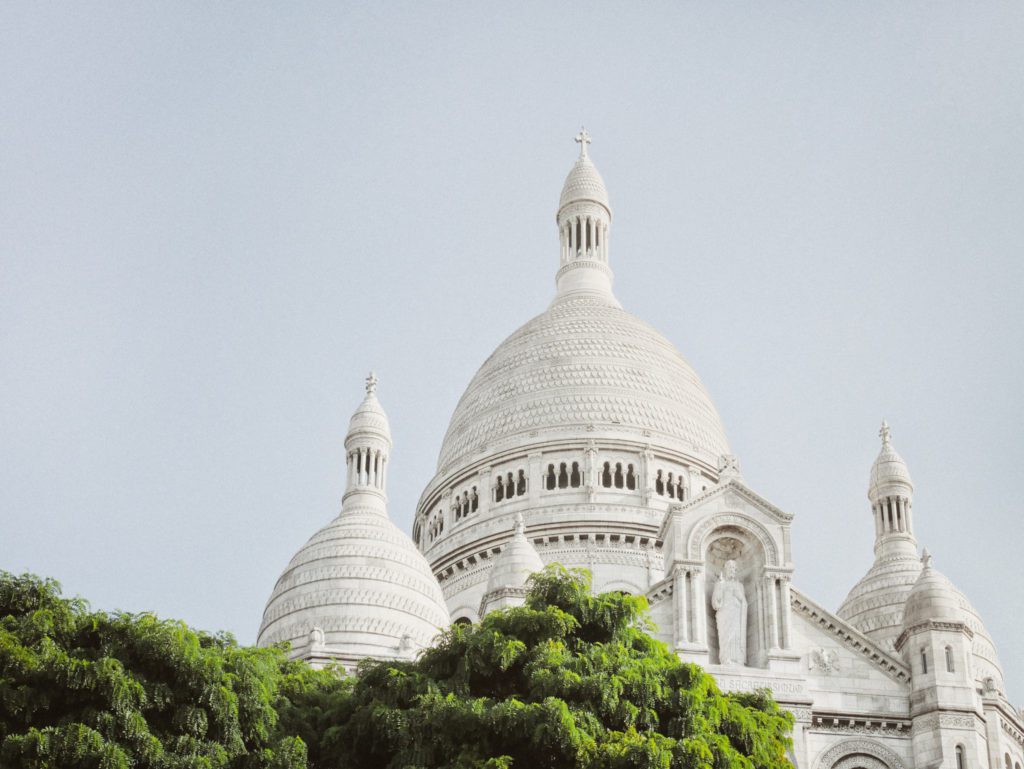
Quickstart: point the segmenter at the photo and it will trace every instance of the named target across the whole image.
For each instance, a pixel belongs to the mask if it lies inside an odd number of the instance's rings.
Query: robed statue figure
[[[716,613],[716,622],[718,634],[719,665],[746,665],[746,646],[747,604],[743,584],[736,579],[736,564],[734,560],[728,560],[725,565],[725,570],[716,583],[712,596],[712,606]]]

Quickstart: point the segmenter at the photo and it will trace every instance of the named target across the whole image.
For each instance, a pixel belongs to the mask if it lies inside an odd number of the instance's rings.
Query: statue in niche
[[[718,634],[719,665],[746,665],[746,646],[747,602],[743,585],[736,578],[737,567],[735,560],[729,560],[715,585],[712,597],[712,606],[716,614],[716,622]]]

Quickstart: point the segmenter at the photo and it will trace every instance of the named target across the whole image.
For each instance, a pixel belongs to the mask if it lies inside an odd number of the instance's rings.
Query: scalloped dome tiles
[[[569,431],[583,434],[596,425],[657,442],[677,444],[684,454],[700,453],[713,461],[730,450],[720,418],[698,375],[669,341],[646,323],[597,295],[561,300],[508,337],[478,370],[455,409],[439,455],[438,470],[442,473],[480,453],[498,452],[518,442],[532,443],[548,435]]]

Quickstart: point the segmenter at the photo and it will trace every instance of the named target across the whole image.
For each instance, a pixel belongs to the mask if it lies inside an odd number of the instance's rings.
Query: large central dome
[[[536,439],[557,437],[561,433],[579,435],[589,430],[613,430],[656,438],[653,442],[678,446],[688,454],[715,459],[731,452],[718,414],[697,374],[671,343],[645,322],[620,308],[612,297],[595,293],[583,293],[559,298],[550,308],[507,337],[480,368],[456,407],[440,451],[438,466],[439,473],[477,454],[494,452],[517,443],[533,443]]]

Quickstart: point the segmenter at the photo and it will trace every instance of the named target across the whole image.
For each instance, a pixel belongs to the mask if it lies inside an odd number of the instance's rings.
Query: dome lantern
[[[913,486],[906,463],[892,446],[890,428],[884,419],[879,434],[882,441],[881,450],[871,468],[868,493],[876,528],[876,551],[894,552],[898,550],[916,553],[917,544],[913,532],[912,507]]]
[[[260,646],[289,641],[292,657],[300,657],[317,666],[337,661],[350,671],[361,658],[406,659],[432,642],[433,638],[451,622],[442,591],[426,560],[408,537],[395,526],[388,516],[385,497],[386,471],[391,444],[387,417],[376,397],[377,378],[371,373],[367,379],[366,396],[352,416],[346,440],[348,479],[340,514],[308,540],[295,554],[279,578],[266,605],[257,641]]]
[[[612,273],[608,265],[608,239],[612,215],[604,181],[589,156],[587,147],[592,140],[584,127],[574,139],[580,146],[580,155],[568,175],[563,186],[556,218],[559,230],[560,246],[560,267],[556,276],[558,297],[585,293],[605,295],[614,302],[612,295]]]
[[[343,508],[356,504],[385,512],[387,469],[392,444],[388,419],[376,395],[378,380],[372,370],[366,380],[366,394],[363,401],[353,414],[345,441],[347,472],[346,490],[343,499]]]

